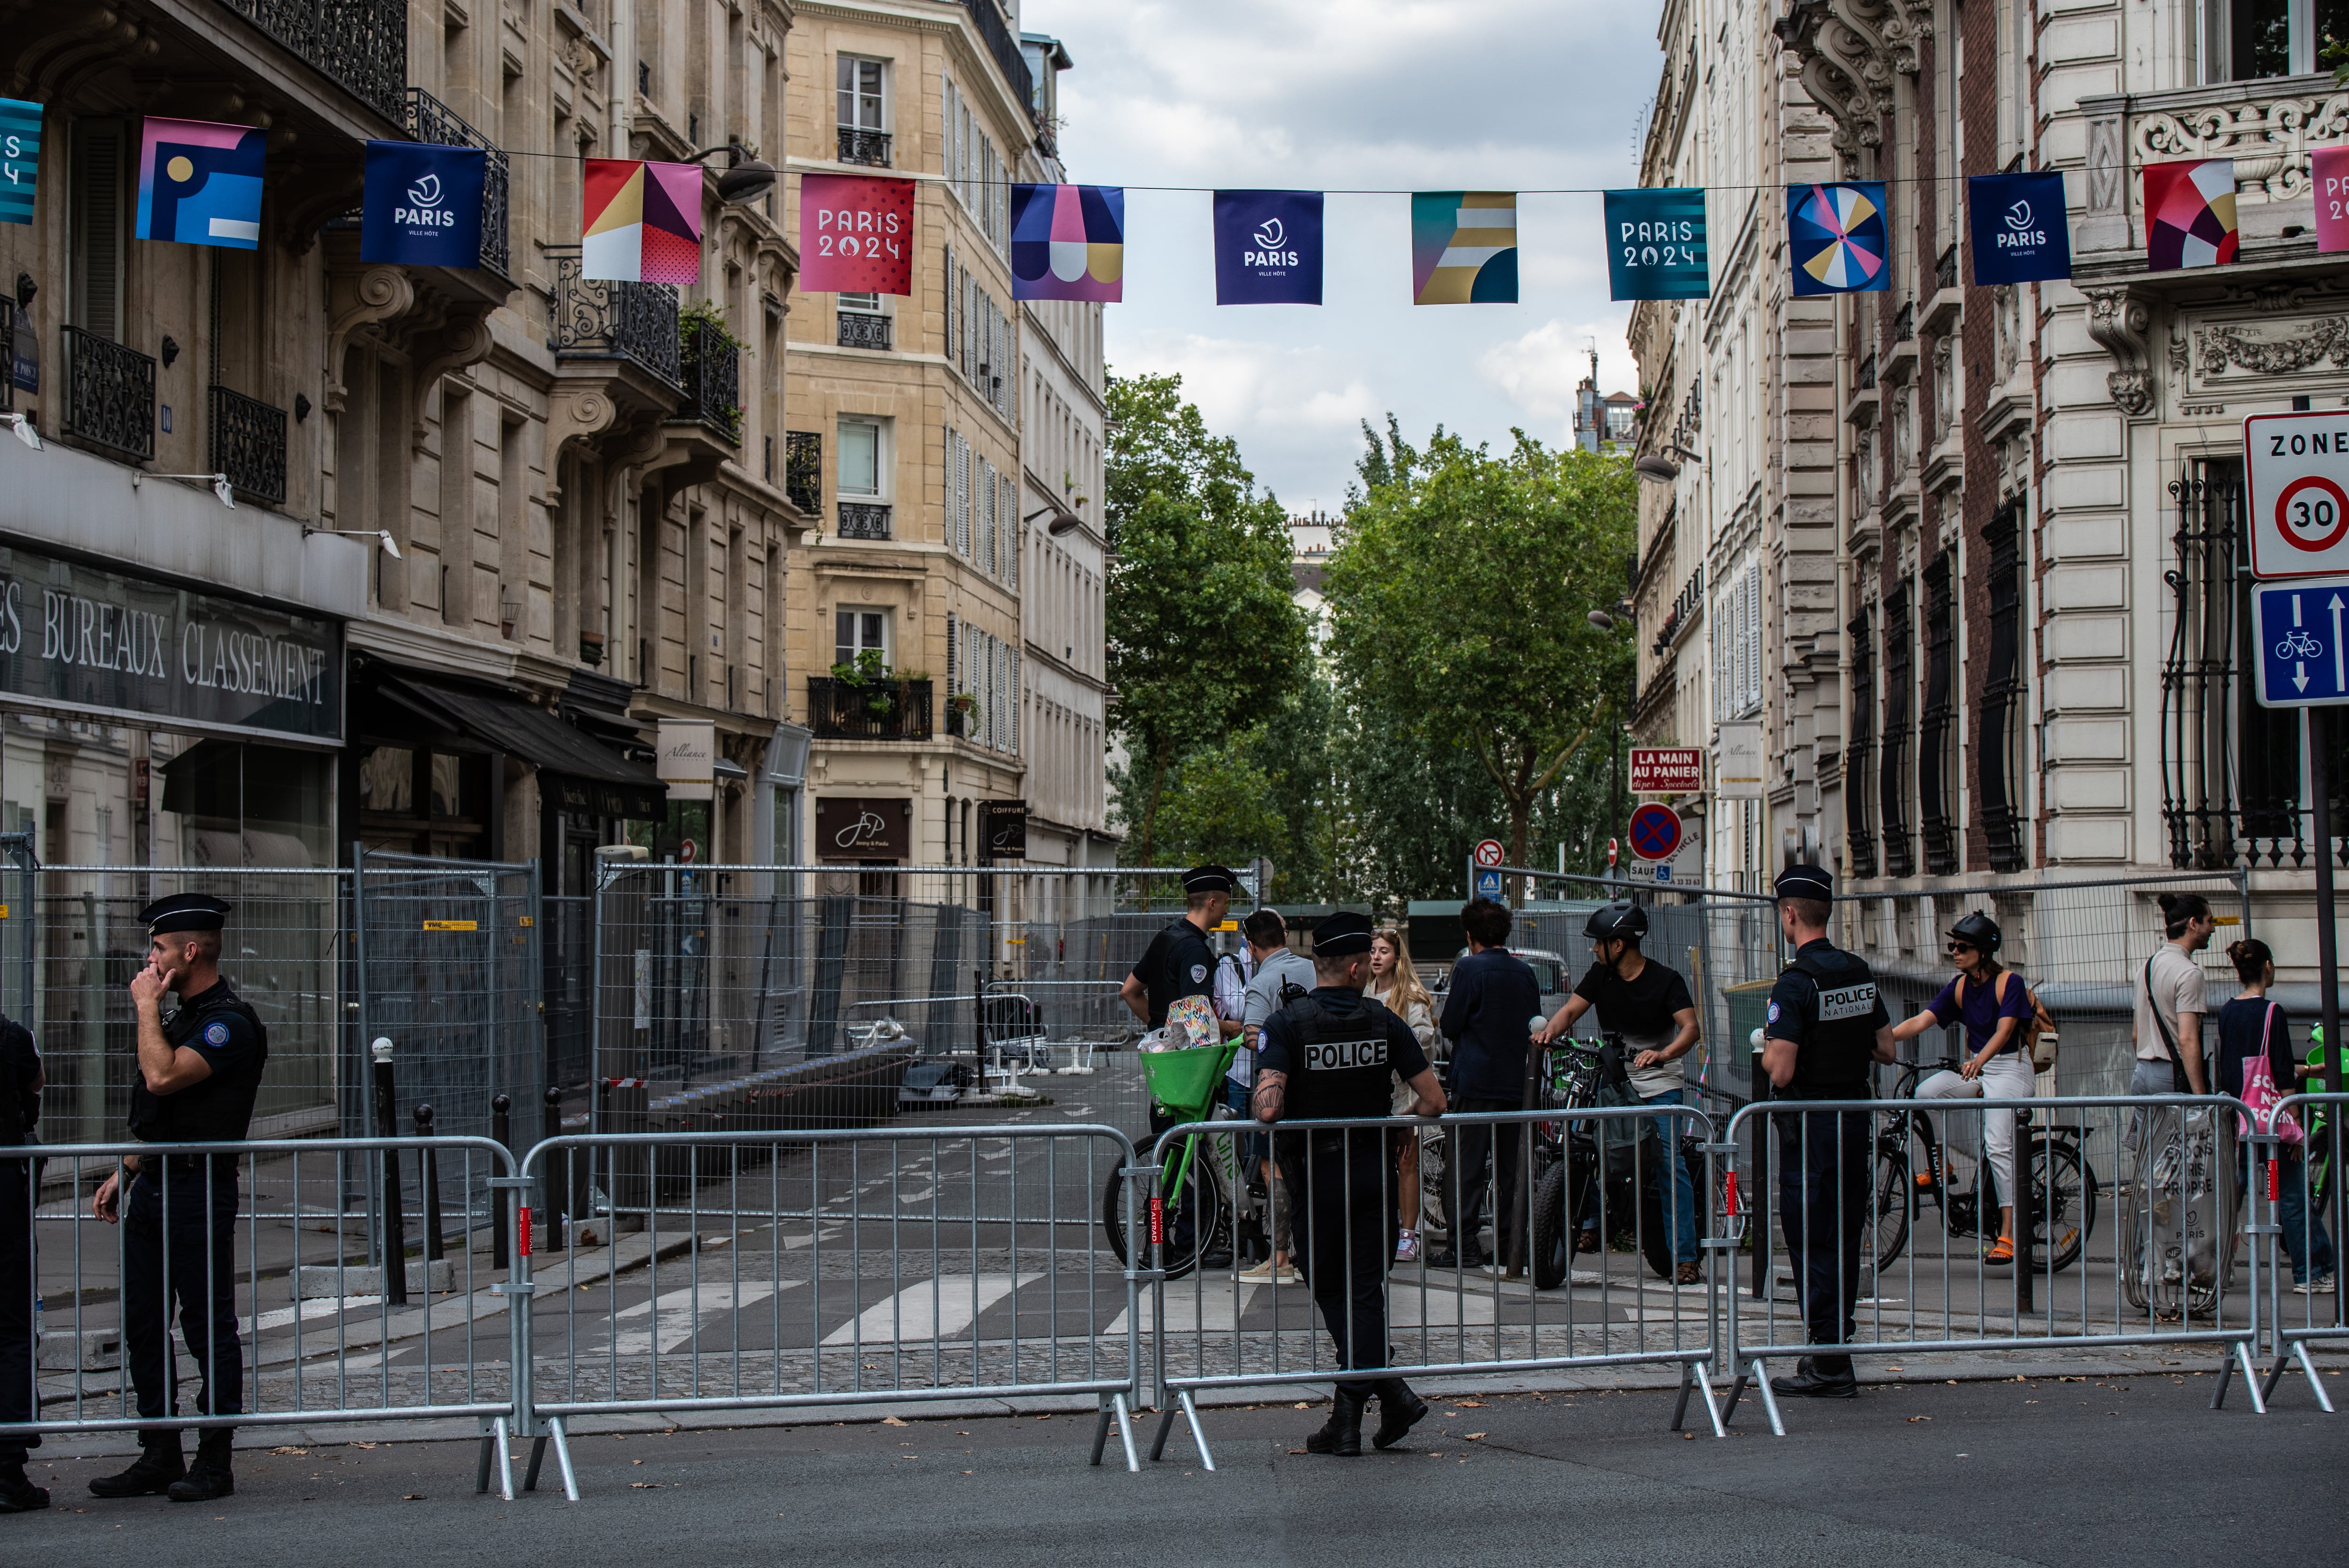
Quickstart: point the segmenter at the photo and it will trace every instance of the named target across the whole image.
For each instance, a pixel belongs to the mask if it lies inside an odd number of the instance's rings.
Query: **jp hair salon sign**
[[[52,557],[23,547],[0,545],[0,697],[79,715],[109,716],[193,729],[326,742],[340,741],[342,731],[341,629],[334,621],[287,614]]]

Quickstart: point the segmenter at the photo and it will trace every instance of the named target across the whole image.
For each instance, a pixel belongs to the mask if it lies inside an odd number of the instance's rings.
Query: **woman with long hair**
[[[1413,1032],[1431,1062],[1437,1061],[1440,1041],[1432,996],[1418,979],[1402,936],[1395,927],[1381,927],[1373,933],[1371,963],[1371,983],[1365,994],[1396,1014]],[[1401,1224],[1394,1257],[1401,1264],[1419,1257],[1418,1224],[1420,1217],[1419,1138],[1415,1133],[1403,1138],[1399,1167]],[[1392,1115],[1407,1115],[1416,1096],[1397,1078]]]
[[[2222,1006],[2217,1016],[2216,1092],[2243,1099],[2247,1065],[2264,1056],[2276,1090],[2286,1096],[2296,1091],[2302,1066],[2293,1058],[2289,1016],[2267,995],[2275,980],[2274,956],[2265,943],[2253,937],[2234,941],[2226,950],[2242,985],[2238,995]],[[2302,1146],[2280,1141],[2273,1153],[2279,1221],[2295,1295],[2332,1294],[2335,1287],[2335,1250],[2319,1215],[2311,1215]],[[2242,1191],[2253,1181],[2252,1145],[2242,1145]]]

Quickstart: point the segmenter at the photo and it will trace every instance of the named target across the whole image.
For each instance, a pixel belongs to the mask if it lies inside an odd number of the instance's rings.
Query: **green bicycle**
[[[1231,1245],[1236,1210],[1231,1197],[1237,1161],[1237,1138],[1214,1140],[1205,1148],[1195,1133],[1165,1146],[1157,1187],[1162,1204],[1158,1256],[1167,1279],[1180,1278],[1195,1269],[1201,1257]],[[1237,1037],[1221,1045],[1192,1049],[1141,1053],[1140,1060],[1158,1111],[1181,1122],[1206,1121],[1241,1041]],[[1131,1262],[1122,1171],[1112,1170],[1103,1189],[1101,1215],[1112,1250],[1123,1264]],[[1145,1245],[1153,1229],[1148,1205],[1137,1196],[1135,1212]],[[1220,1151],[1207,1158],[1208,1148]]]

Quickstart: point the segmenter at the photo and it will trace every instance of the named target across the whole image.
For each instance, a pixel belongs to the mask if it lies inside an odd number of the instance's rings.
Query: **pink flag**
[[[2349,145],[2333,145],[2311,149],[2312,176],[2315,230],[2320,252],[2349,251]]]
[[[802,175],[800,222],[801,289],[806,292],[874,293],[911,295],[914,181],[902,179],[812,174]]]

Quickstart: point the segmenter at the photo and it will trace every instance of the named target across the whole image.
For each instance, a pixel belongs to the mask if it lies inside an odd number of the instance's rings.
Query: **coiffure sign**
[[[0,545],[0,698],[80,715],[110,716],[179,727],[318,742],[339,742],[343,731],[341,628],[330,620],[292,615],[65,560],[19,546]]]

